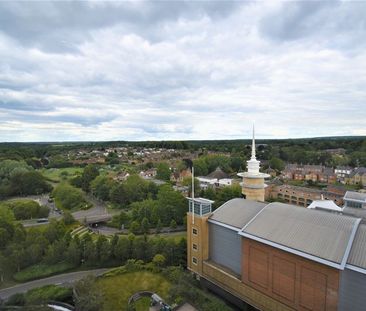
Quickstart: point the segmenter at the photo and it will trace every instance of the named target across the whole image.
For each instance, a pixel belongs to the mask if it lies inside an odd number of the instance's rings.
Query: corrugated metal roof
[[[211,219],[219,222],[236,228],[241,229],[260,211],[268,204],[265,203],[237,198],[235,198],[226,202],[213,212],[209,219]]]
[[[351,250],[350,254],[346,263],[360,268],[366,269],[366,226],[365,224],[361,224],[358,228]]]
[[[355,228],[357,228],[358,222],[357,218],[320,211],[297,207],[290,205],[276,202],[269,204],[251,221],[242,230],[243,233],[299,252],[304,255],[308,255],[326,260],[341,265],[345,255],[347,255],[347,246],[351,243]]]
[[[344,197],[344,201],[345,200],[349,199],[354,200],[366,202],[366,193],[357,192],[353,191],[347,191]]]
[[[355,217],[360,218],[362,218],[362,222],[366,222],[366,209],[362,208],[358,208],[346,207],[343,210],[343,214],[346,215]]]

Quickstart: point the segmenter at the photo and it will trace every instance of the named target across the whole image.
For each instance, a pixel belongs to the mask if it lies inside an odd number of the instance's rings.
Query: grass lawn
[[[14,279],[19,282],[26,282],[32,280],[46,277],[63,272],[73,269],[75,267],[71,264],[67,263],[59,263],[54,265],[38,264],[34,265],[22,270],[14,274]]]
[[[176,243],[180,241],[182,237],[183,238],[187,238],[187,234],[185,230],[184,232],[177,232],[165,233],[161,233],[157,236],[159,236],[166,239],[173,239]],[[153,238],[157,235],[151,235],[151,238]]]
[[[127,310],[127,303],[130,296],[139,291],[145,290],[154,292],[164,299],[166,298],[171,285],[163,276],[147,271],[137,271],[109,277],[105,277],[98,279],[97,284],[105,298],[104,311],[117,310]],[[138,303],[139,310],[143,311],[146,304],[146,300]]]
[[[42,169],[41,172],[46,179],[53,182],[59,182],[64,179],[68,179],[73,177],[83,172],[83,168],[77,167],[69,167],[67,168],[58,168]],[[66,174],[63,177],[62,174]]]
[[[151,299],[149,297],[145,297],[140,299],[135,303],[135,310],[138,311],[145,311],[149,310],[150,303]]]

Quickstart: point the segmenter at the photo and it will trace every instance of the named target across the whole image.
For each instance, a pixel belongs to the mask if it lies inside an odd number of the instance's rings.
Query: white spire
[[[254,124],[253,124],[252,145],[252,149],[251,158],[252,160],[256,160],[255,144],[255,131]]]
[[[255,144],[255,132],[254,123],[253,125],[253,129],[252,146],[251,160],[247,161],[247,172],[252,175],[255,176],[259,175],[260,174],[259,172],[260,162],[256,159]]]

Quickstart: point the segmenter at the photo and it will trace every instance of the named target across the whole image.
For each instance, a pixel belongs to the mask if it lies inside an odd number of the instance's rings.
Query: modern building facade
[[[251,192],[252,188],[246,188],[248,176],[253,176],[253,168],[258,173],[259,164],[248,166],[248,174],[244,174],[243,193],[248,197],[232,199],[214,211],[210,208],[212,201],[200,198],[190,198],[187,220],[187,267],[205,284],[210,284],[210,288],[238,305],[244,310],[249,305],[261,310],[293,310],[322,311],[328,310],[357,311],[366,310],[366,226],[359,218],[321,210],[301,208],[285,203],[266,203],[262,200],[264,178],[257,183],[262,187],[254,188],[257,192]]]

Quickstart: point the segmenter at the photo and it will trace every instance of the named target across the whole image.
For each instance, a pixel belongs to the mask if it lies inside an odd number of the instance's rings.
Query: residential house
[[[359,185],[365,187],[366,187],[366,167],[360,167],[355,169],[349,174],[349,175],[345,177],[345,182],[346,184],[355,185]]]

